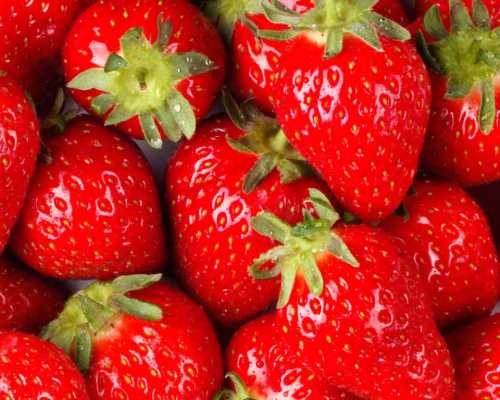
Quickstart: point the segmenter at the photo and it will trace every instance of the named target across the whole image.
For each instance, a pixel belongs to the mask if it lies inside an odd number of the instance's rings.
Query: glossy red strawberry
[[[496,78],[500,72],[500,52],[498,30],[500,14],[494,11],[498,6],[494,4],[491,9],[481,1],[468,2],[468,7],[460,0],[451,0],[451,8],[442,2],[430,8],[421,24],[426,32],[426,40],[422,31],[417,34],[420,49],[430,68],[433,91],[432,111],[429,128],[429,133],[423,155],[423,164],[426,169],[436,174],[456,181],[462,185],[477,185],[500,180],[500,94]]]
[[[105,128],[91,119],[78,119],[69,124],[64,132],[51,138],[46,141],[47,152],[38,166],[17,228],[13,234],[11,245],[15,253],[28,265],[47,275],[65,279],[105,278],[125,274],[157,271],[166,265],[166,248],[159,197],[149,165],[137,147],[112,129]]]
[[[74,24],[65,43],[64,52],[65,75],[74,97],[84,107],[102,117],[107,125],[117,125],[123,131],[136,138],[145,138],[155,149],[161,146],[164,135],[175,142],[183,136],[190,138],[194,133],[196,121],[208,113],[224,79],[225,50],[216,30],[204,17],[199,9],[186,0],[159,1],[155,0],[111,0],[97,2],[86,10]]]
[[[318,219],[306,212],[302,223],[292,228],[269,213],[263,213],[252,220],[254,229],[283,243],[259,258],[252,267],[253,276],[267,279],[271,274],[259,267],[266,261],[274,261],[273,275],[281,274],[282,289],[275,318],[275,323],[283,338],[292,348],[316,358],[321,366],[324,379],[362,398],[371,399],[407,399],[452,400],[454,391],[453,372],[447,348],[436,327],[424,289],[414,265],[391,238],[379,229],[361,225],[334,225],[339,218],[323,194],[312,190],[311,195]]]
[[[17,218],[26,194],[28,184],[34,169],[40,145],[39,132],[39,126],[35,111],[19,85],[11,78],[0,72],[0,252],[1,254],[6,244],[11,230]]]
[[[0,12],[0,69],[9,73],[16,79],[37,99],[43,97],[46,83],[54,76],[59,64],[59,53],[68,30],[79,9],[79,0],[34,0],[30,1],[8,0],[2,0]]]
[[[36,332],[46,324],[57,316],[63,307],[66,295],[65,289],[61,286],[30,271],[1,256],[0,261],[0,330],[20,330],[32,332]]]
[[[263,400],[287,399],[292,400],[354,400],[355,397],[334,387],[331,383],[323,379],[321,369],[314,360],[314,355],[305,354],[293,348],[281,337],[282,333],[276,328],[273,315],[267,315],[249,323],[238,330],[232,339],[227,351],[227,370],[231,371],[226,376],[231,382],[233,388],[222,390],[214,400],[235,400],[249,398]]]
[[[425,67],[412,45],[401,41],[410,37],[407,31],[390,20],[375,13],[365,3],[353,5],[349,1],[331,1],[319,3],[315,8],[303,15],[281,9],[273,2],[271,8],[275,21],[289,22],[291,29],[271,34],[283,39],[293,37],[293,42],[281,59],[281,72],[276,92],[278,119],[291,143],[319,172],[344,207],[364,220],[378,220],[392,213],[402,201],[415,175],[427,125],[430,105],[430,87]],[[331,21],[314,25],[318,18]],[[317,28],[313,31],[306,28],[312,24]],[[377,37],[377,29],[386,36]]]
[[[427,180],[414,183],[412,193],[407,196],[404,202],[405,216],[393,215],[383,223],[382,228],[398,239],[403,247],[411,256],[419,268],[427,283],[428,293],[432,301],[435,317],[441,327],[446,327],[466,320],[475,319],[488,314],[494,308],[500,293],[500,266],[488,223],[482,210],[460,187],[447,182],[436,180]]]
[[[325,188],[317,178],[303,177],[305,167],[303,161],[288,143],[276,122],[250,106],[242,116],[242,110],[233,109],[234,123],[229,117],[221,116],[202,124],[193,140],[182,144],[170,162],[166,175],[167,201],[176,249],[176,263],[181,280],[217,320],[227,325],[239,323],[264,310],[277,299],[278,281],[258,282],[249,276],[248,270],[255,258],[273,246],[273,242],[253,232],[250,226],[251,217],[268,208],[290,223],[297,223],[301,218],[309,187]]]
[[[17,332],[0,332],[0,398],[8,400],[49,399],[72,400],[89,400],[83,378],[76,367],[67,355],[55,346],[28,334]]]
[[[459,329],[448,335],[447,339],[456,370],[457,384],[457,391],[456,400],[492,400],[500,398],[500,381],[499,377],[500,361],[500,315],[495,315]]]
[[[98,400],[113,400],[118,398],[141,399],[158,399],[209,400],[221,386],[223,378],[222,356],[213,327],[201,307],[192,302],[187,296],[167,283],[156,283],[162,276],[136,275],[118,278],[111,282],[97,282],[72,297],[60,317],[47,326],[44,337],[59,345],[73,356],[83,370],[88,371],[87,382],[90,398]]]

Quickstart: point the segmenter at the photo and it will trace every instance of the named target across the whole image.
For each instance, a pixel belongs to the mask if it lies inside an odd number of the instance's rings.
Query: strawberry
[[[8,0],[3,0],[0,12],[0,36],[2,40],[0,44],[0,69],[7,72],[22,83],[23,87],[31,93],[37,100],[44,96],[46,84],[53,78],[59,63],[59,52],[67,32],[79,9],[79,0],[34,0],[30,1]]]
[[[451,7],[444,7],[444,2],[435,5],[429,9],[422,23],[427,33],[417,32],[417,38],[421,53],[431,69],[431,78],[433,90],[433,99],[428,138],[423,154],[423,166],[429,171],[467,186],[488,183],[500,179],[500,114],[496,111],[500,104],[500,93],[495,79],[500,72],[498,27],[500,22],[499,13],[489,15],[489,8],[480,0],[474,0],[468,8],[461,0],[450,0]]]
[[[304,222],[292,227],[270,213],[264,212],[252,220],[253,228],[262,234],[283,243],[257,259],[251,269],[253,276],[264,279],[281,274],[282,287],[277,311],[273,314],[276,326],[282,335],[279,339],[289,343],[291,350],[310,355],[322,369],[323,379],[362,398],[391,400],[396,399],[452,399],[454,390],[453,373],[449,354],[443,339],[437,330],[421,279],[413,264],[392,238],[379,229],[367,226],[336,224],[339,216],[323,194],[311,189],[311,200],[319,218],[313,218],[309,212],[304,212]],[[269,260],[276,265],[270,270],[260,269]]]
[[[500,366],[500,315],[495,315],[459,329],[448,335],[447,339],[455,366],[457,381],[457,391],[456,400],[492,400],[500,398],[500,384],[498,374]]]
[[[273,315],[267,315],[249,323],[238,330],[232,339],[227,350],[227,367],[229,371],[227,378],[232,381],[233,389],[223,389],[214,400],[262,399],[271,400],[279,399],[302,400],[344,400],[355,399],[355,397],[334,387],[329,383],[322,379],[321,371],[314,363],[308,364],[309,356],[301,351],[297,352],[280,338],[281,334],[275,325]]]
[[[11,230],[18,216],[24,200],[29,182],[36,164],[36,160],[40,145],[39,132],[39,124],[34,109],[21,88],[13,79],[0,72],[0,252],[1,254],[6,244]]]
[[[0,257],[0,330],[20,330],[32,332],[36,332],[43,326],[56,317],[63,307],[66,293],[65,289],[54,282],[43,278],[27,269],[23,268],[3,257]]]
[[[259,282],[249,276],[248,269],[255,258],[272,247],[274,242],[253,232],[250,226],[250,219],[264,209],[270,209],[285,220],[295,224],[300,220],[304,203],[308,197],[308,187],[326,188],[317,178],[301,176],[308,171],[301,158],[290,146],[275,120],[264,115],[249,104],[242,110],[226,95],[226,104],[232,118],[220,116],[201,124],[193,141],[182,143],[170,162],[166,175],[166,201],[170,206],[170,218],[175,245],[175,257],[179,275],[183,283],[217,320],[226,325],[237,324],[264,310],[277,299],[278,281]]]
[[[281,60],[281,71],[276,92],[278,119],[291,143],[320,173],[341,203],[348,211],[367,221],[379,220],[393,212],[402,201],[415,175],[428,120],[430,104],[430,87],[425,67],[411,43],[400,42],[410,37],[409,32],[392,21],[371,10],[371,2],[340,0],[326,0],[318,3],[316,7],[302,15],[280,7],[275,0],[268,6],[268,15],[276,22],[286,22],[291,26],[290,30],[277,32],[259,31],[260,36],[293,40]],[[377,29],[385,35],[379,38],[376,33]]]
[[[89,400],[83,378],[76,367],[66,354],[55,346],[29,334],[17,332],[0,332],[0,398],[8,400],[50,399],[71,400]]]
[[[222,383],[223,375],[222,356],[213,327],[202,309],[181,292],[166,283],[156,283],[161,275],[137,275],[117,278],[111,282],[97,282],[72,297],[60,317],[48,325],[43,337],[57,344],[74,357],[82,370],[87,371],[87,386],[91,398],[103,400],[120,398],[137,399],[169,399],[210,400]]]
[[[500,249],[500,213],[498,213],[498,204],[500,204],[500,185],[493,183],[492,184],[469,188],[468,192],[481,207],[486,214],[498,249]]]
[[[274,113],[275,93],[275,83],[281,68],[281,59],[289,43],[270,39],[258,39],[255,32],[259,29],[284,29],[286,25],[273,23],[266,18],[265,14],[266,8],[261,4],[267,0],[245,0],[236,2],[232,0],[210,0],[205,9],[207,14],[217,25],[229,44],[232,62],[231,62],[229,78],[231,89],[241,99],[253,98],[256,104],[267,113]],[[375,10],[402,23],[407,23],[408,19],[399,0],[381,0],[374,6]],[[302,14],[314,7],[314,0],[279,0],[279,3],[292,10]]]
[[[90,119],[79,119],[70,123],[63,133],[52,137],[46,141],[47,153],[37,169],[18,225],[13,235],[11,245],[15,253],[28,265],[47,275],[65,279],[80,279],[103,278],[132,273],[157,271],[166,264],[166,248],[159,197],[151,170],[143,155],[135,145],[111,129],[105,128]]]
[[[136,138],[145,138],[153,148],[160,148],[164,135],[175,142],[183,136],[190,138],[194,133],[196,121],[208,113],[222,83],[224,75],[225,49],[214,27],[204,18],[199,9],[186,0],[161,1],[155,0],[111,0],[97,2],[88,8],[73,25],[64,47],[64,61],[67,84],[77,102],[87,109],[103,118],[106,125],[116,125],[124,132]]]
[[[416,263],[427,282],[427,290],[432,303],[435,317],[441,327],[446,327],[462,321],[478,318],[488,314],[493,309],[500,294],[500,266],[488,223],[483,212],[476,202],[461,188],[451,183],[437,180],[423,180],[415,183],[411,194],[407,196],[404,202],[404,215],[393,215],[383,223],[382,228],[397,238]]]

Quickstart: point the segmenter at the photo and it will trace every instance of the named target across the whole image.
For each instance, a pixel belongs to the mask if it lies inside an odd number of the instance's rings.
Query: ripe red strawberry
[[[86,390],[84,380],[76,367],[66,354],[55,346],[28,334],[17,332],[0,332],[0,398],[8,400],[49,399],[72,400],[89,400]]]
[[[28,265],[47,275],[65,279],[81,279],[104,278],[125,274],[156,271],[164,267],[166,260],[166,248],[159,197],[149,165],[137,147],[112,129],[108,129],[89,119],[80,119],[72,122],[64,132],[46,141],[47,153],[37,169],[18,225],[13,235],[11,245],[16,254]]]
[[[436,327],[421,279],[413,265],[392,238],[379,229],[360,225],[334,225],[339,217],[322,194],[312,189],[311,197],[319,219],[315,219],[305,211],[304,222],[294,227],[289,226],[272,214],[264,213],[253,219],[252,224],[256,230],[283,243],[258,259],[252,268],[253,275],[261,278],[281,274],[282,288],[274,323],[282,333],[281,339],[290,344],[291,348],[310,355],[322,367],[324,379],[362,398],[379,399],[407,399],[452,400],[454,391],[453,372],[447,348]],[[260,265],[268,261],[274,261],[273,275],[260,269]]]
[[[0,257],[0,330],[20,330],[32,332],[36,332],[46,324],[57,316],[64,306],[66,292],[63,287],[30,271],[19,266],[3,257]]]
[[[45,95],[45,86],[56,73],[59,62],[59,52],[61,48],[66,34],[79,9],[79,0],[34,0],[30,1],[8,0],[2,0],[0,14],[0,35],[2,39],[0,43],[0,69],[9,73],[15,78],[37,99]]]
[[[467,8],[461,0],[451,0],[451,10],[443,1],[430,8],[421,24],[426,29],[427,44],[421,31],[417,37],[421,52],[430,67],[433,92],[432,110],[427,141],[423,154],[423,164],[426,169],[436,174],[456,181],[462,185],[477,185],[500,180],[500,114],[497,110],[500,106],[500,93],[496,79],[500,72],[498,27],[500,23],[500,12],[488,14],[488,7],[480,0],[475,1]]]
[[[226,325],[237,324],[264,310],[277,299],[279,281],[260,282],[250,277],[248,270],[255,258],[272,247],[274,242],[253,232],[250,226],[250,219],[266,208],[271,210],[288,222],[295,223],[301,219],[303,206],[308,197],[308,187],[325,189],[324,185],[316,178],[302,177],[305,168],[301,159],[288,143],[275,120],[265,116],[249,105],[244,112],[231,102],[234,122],[229,118],[221,116],[202,124],[193,140],[182,143],[170,162],[166,175],[166,194],[176,251],[176,263],[181,280],[216,319]]]
[[[392,215],[383,223],[382,228],[398,239],[403,247],[412,257],[426,279],[428,293],[432,303],[435,317],[441,327],[446,327],[466,320],[475,319],[488,314],[493,309],[500,294],[500,266],[488,223],[482,210],[460,187],[447,182],[435,180],[426,180],[414,183],[414,191],[404,200],[405,216]]]
[[[336,388],[324,379],[320,368],[313,362],[309,363],[309,355],[290,347],[286,341],[280,340],[281,332],[276,328],[273,315],[267,315],[249,323],[238,330],[232,339],[227,351],[227,368],[230,372],[226,375],[232,383],[233,388],[222,390],[214,400],[235,400],[249,398],[267,400],[284,399],[295,400],[344,400],[355,399],[355,397]]]
[[[11,230],[17,218],[27,191],[28,184],[34,169],[40,145],[38,121],[34,109],[22,90],[13,79],[0,72],[0,252],[1,254],[6,244]]]
[[[276,90],[278,119],[291,143],[318,171],[346,209],[364,220],[379,220],[393,212],[403,199],[415,175],[429,115],[430,101],[430,87],[425,67],[411,43],[399,41],[411,37],[406,30],[388,19],[372,11],[367,2],[353,3],[346,0],[329,0],[320,3],[312,10],[302,15],[280,8],[274,0],[268,12],[275,21],[288,22],[292,28],[283,32],[260,32],[264,37],[295,38],[281,60],[281,72]],[[316,24],[322,17],[328,22]],[[378,39],[377,30],[385,35]]]
[[[253,98],[256,104],[265,111],[269,113],[274,113],[275,92],[275,83],[281,68],[281,61],[284,53],[289,43],[287,42],[265,39],[257,39],[255,29],[285,29],[286,25],[273,23],[266,18],[262,0],[247,0],[240,2],[221,0],[210,0],[206,7],[206,12],[217,24],[220,30],[229,43],[232,62],[230,66],[230,85],[235,94],[242,99]],[[408,19],[399,0],[381,0],[373,7],[377,11],[401,23],[408,23]],[[303,13],[314,7],[314,0],[279,0],[279,3],[298,13]]]
[[[209,400],[222,385],[223,375],[222,357],[214,330],[203,310],[180,291],[165,283],[152,284],[161,279],[160,275],[136,275],[118,278],[111,282],[97,282],[72,297],[68,302],[65,310],[58,319],[49,324],[43,336],[61,347],[73,356],[83,370],[88,371],[87,383],[91,399],[110,400],[119,398],[138,399],[168,399]]]
[[[448,335],[447,339],[456,370],[457,388],[456,400],[492,400],[500,398],[500,381],[499,377],[500,359],[500,315],[495,315],[459,329]]]
[[[225,52],[223,45],[215,29],[204,17],[199,9],[186,0],[159,1],[155,0],[112,0],[97,2],[86,10],[74,24],[65,43],[64,52],[65,75],[74,97],[84,107],[102,117],[107,125],[116,125],[123,131],[136,138],[145,138],[155,149],[161,146],[164,135],[175,142],[183,136],[190,138],[194,133],[196,121],[208,113],[224,78]]]

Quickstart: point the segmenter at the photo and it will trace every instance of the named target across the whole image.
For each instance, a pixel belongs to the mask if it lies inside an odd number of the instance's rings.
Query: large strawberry
[[[308,199],[308,187],[325,188],[317,178],[301,177],[307,170],[301,157],[292,149],[275,120],[265,116],[249,104],[241,111],[231,99],[226,98],[233,121],[228,117],[221,116],[202,124],[192,141],[182,143],[169,165],[166,176],[166,195],[175,244],[178,271],[182,281],[197,298],[203,303],[214,317],[226,325],[239,323],[260,312],[276,300],[279,281],[259,282],[249,276],[248,270],[254,259],[274,245],[272,241],[257,234],[250,227],[250,219],[266,208],[271,210],[290,223],[296,223],[301,219],[303,203]]]
[[[64,352],[55,346],[29,334],[17,332],[0,332],[0,398],[7,400],[32,400],[36,399],[85,400],[89,399],[83,378],[74,364]]]
[[[38,166],[17,228],[13,234],[11,245],[16,254],[28,265],[47,275],[65,279],[103,278],[125,274],[156,271],[162,268],[166,261],[166,248],[159,197],[151,170],[145,158],[134,144],[110,128],[105,128],[91,119],[81,119],[71,122],[63,133],[54,136],[46,141],[46,152]]]
[[[371,9],[372,1],[326,0],[318,2],[316,7],[302,15],[287,10],[274,1],[267,8],[267,13],[274,21],[288,23],[291,29],[284,31],[259,31],[260,36],[284,39],[294,38],[281,60],[281,72],[277,88],[277,111],[278,119],[291,143],[320,173],[341,203],[350,211],[365,220],[378,220],[392,213],[402,201],[415,175],[427,125],[430,106],[430,87],[425,67],[411,43],[401,42],[410,37],[409,32]],[[384,34],[379,39],[377,30]]]
[[[79,0],[33,0],[29,1],[9,0],[3,0],[0,9],[0,35],[2,39],[0,43],[0,69],[9,73],[21,83],[36,99],[40,99],[45,93],[45,85],[55,74],[60,63],[59,54],[66,34],[79,9]]]
[[[456,400],[492,400],[500,398],[500,380],[499,376],[500,362],[500,315],[495,315],[459,329],[451,333],[447,338],[448,343],[456,371],[457,385],[457,391]]]
[[[231,57],[230,74],[229,80],[232,89],[239,98],[244,99],[252,97],[258,106],[269,113],[274,113],[275,92],[275,83],[281,68],[281,59],[289,43],[270,39],[258,39],[255,31],[259,29],[285,29],[286,25],[273,23],[265,17],[265,9],[262,5],[264,0],[245,0],[241,1],[227,0],[212,0],[207,3],[206,12],[215,22],[229,43]],[[384,15],[392,18],[401,23],[407,23],[408,19],[399,0],[380,0],[373,8]],[[301,14],[314,7],[314,0],[279,0],[280,4]]]
[[[89,393],[92,399],[107,400],[122,399],[158,399],[209,400],[221,386],[223,377],[222,356],[214,330],[202,308],[194,303],[184,294],[167,283],[156,283],[162,277],[158,275],[136,275],[117,278],[111,282],[98,282],[72,296],[60,317],[48,325],[43,337],[57,344],[73,356],[83,370],[88,371],[87,382]]]
[[[50,321],[56,317],[63,307],[66,293],[65,289],[61,286],[34,273],[10,261],[4,257],[0,257],[0,330],[21,330],[35,332]]]
[[[39,126],[35,111],[19,85],[11,78],[0,71],[0,252],[1,254],[6,244],[11,230],[17,218],[26,194],[29,181],[34,170],[40,145],[39,132]]]
[[[407,196],[404,202],[405,215],[394,215],[387,219],[381,227],[397,238],[416,263],[427,282],[428,292],[433,304],[434,316],[442,328],[462,321],[477,318],[489,313],[495,305],[500,293],[500,267],[488,223],[482,210],[461,188],[451,183],[435,180],[422,180],[414,184],[412,193]]]
[[[281,274],[282,288],[274,323],[282,333],[282,338],[292,347],[323,361],[323,379],[363,398],[378,399],[407,399],[452,400],[454,391],[453,372],[447,348],[436,327],[423,285],[413,264],[392,238],[379,229],[361,225],[335,225],[339,217],[324,195],[312,189],[311,196],[318,218],[314,218],[306,211],[303,223],[292,227],[269,213],[263,213],[251,221],[255,230],[282,243],[259,258],[252,267],[253,276],[264,278]],[[262,270],[261,266],[269,260],[276,264],[270,271]]]
[[[429,133],[423,155],[424,167],[436,174],[454,180],[463,185],[476,185],[500,180],[500,113],[498,109],[500,105],[500,93],[496,79],[500,72],[500,58],[499,13],[489,15],[489,8],[480,0],[474,0],[468,8],[460,0],[450,0],[450,6],[444,7],[445,2],[440,2],[429,9],[423,20],[426,38],[422,32],[418,32],[417,37],[421,52],[430,67],[433,92],[432,111],[429,128]]]
[[[267,315],[249,323],[238,330],[233,337],[227,350],[227,370],[231,371],[226,375],[232,384],[232,389],[223,389],[214,400],[231,400],[248,399],[271,400],[281,399],[296,400],[349,400],[355,397],[334,387],[331,382],[324,379],[320,366],[324,360],[314,360],[317,353],[306,354],[302,351],[292,347],[282,338],[282,334],[276,326],[272,315]]]
[[[144,138],[155,148],[161,147],[162,137],[166,136],[176,142],[183,136],[190,138],[195,132],[196,120],[207,114],[223,81],[225,62],[225,50],[216,30],[204,17],[199,9],[186,0],[161,1],[155,0],[111,0],[97,2],[86,10],[74,24],[65,43],[64,54],[65,75],[74,98],[88,110],[100,115],[107,125],[117,125],[123,131],[137,138]]]

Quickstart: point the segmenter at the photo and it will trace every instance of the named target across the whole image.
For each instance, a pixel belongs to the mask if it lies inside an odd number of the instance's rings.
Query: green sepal
[[[85,373],[89,370],[91,361],[92,353],[92,338],[91,329],[88,325],[84,324],[80,325],[76,328],[75,341],[75,361],[78,366],[83,373]]]
[[[173,27],[171,21],[163,21],[163,17],[160,15],[157,21],[158,36],[155,45],[159,50],[164,51],[169,43],[171,36]]]
[[[230,380],[230,381],[234,389],[224,389],[220,391],[214,396],[213,400],[255,400],[249,393],[246,386],[240,377],[234,373],[230,372],[225,375],[225,379]]]
[[[442,39],[447,38],[449,34],[442,20],[441,15],[439,8],[435,5],[431,6],[424,16],[424,26],[426,30],[433,38],[438,39]]]
[[[140,125],[144,134],[145,139],[150,146],[155,149],[161,149],[162,145],[162,138],[152,114],[148,113],[144,113],[139,116]]]
[[[485,134],[489,134],[493,130],[495,122],[496,116],[495,94],[495,90],[493,84],[489,79],[481,83],[481,94],[480,119],[481,129]]]
[[[252,168],[246,176],[243,185],[243,189],[246,193],[250,193],[254,191],[257,187],[277,166],[278,162],[277,157],[271,153],[267,153],[260,156]]]
[[[94,98],[91,103],[91,106],[94,112],[98,115],[103,115],[107,113],[109,111],[116,106],[114,98],[111,94],[105,93]]]
[[[451,26],[452,32],[464,30],[471,28],[473,25],[472,21],[467,9],[462,0],[450,0],[450,8]]]
[[[79,74],[69,82],[68,82],[66,86],[71,89],[86,90],[96,89],[104,92],[108,91],[112,80],[112,76],[106,73],[103,68],[91,68],[86,70]]]
[[[109,72],[116,71],[127,66],[127,61],[122,57],[118,54],[114,53],[112,53],[108,58],[104,67],[104,72],[108,73]]]
[[[112,110],[109,114],[107,118],[104,123],[105,126],[109,126],[116,125],[123,123],[131,119],[137,115],[129,111],[123,106],[121,104],[117,104]]]
[[[475,25],[480,28],[486,30],[491,29],[491,18],[489,14],[488,10],[486,6],[482,1],[478,0],[473,0],[472,11],[472,19]]]
[[[439,74],[444,75],[445,73],[439,63],[436,59],[432,54],[430,50],[423,34],[421,31],[418,31],[416,35],[417,48],[422,58],[430,69]]]
[[[111,304],[126,314],[131,315],[135,317],[143,320],[152,321],[160,320],[163,315],[162,309],[158,306],[154,304],[142,301],[128,297],[124,295],[113,295],[110,300]]]

